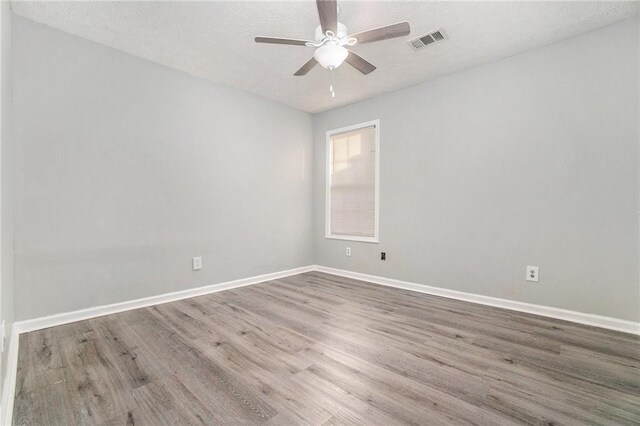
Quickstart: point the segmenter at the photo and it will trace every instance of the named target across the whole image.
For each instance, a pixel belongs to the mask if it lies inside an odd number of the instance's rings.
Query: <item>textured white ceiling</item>
[[[332,73],[318,66],[303,77],[294,77],[293,73],[313,55],[313,49],[309,47],[255,44],[253,38],[258,35],[305,39],[312,39],[319,20],[313,0],[287,2],[262,1],[168,2],[12,2],[13,11],[18,15],[161,64],[272,99],[309,112],[322,111],[509,56],[601,27],[637,14],[639,2],[577,2],[573,1],[519,2],[341,1],[339,21],[347,25],[351,33],[406,20],[411,24],[412,36],[357,46],[355,51],[379,68],[365,77],[346,64]],[[443,28],[450,38],[446,41],[417,51],[412,50],[404,41],[439,28]],[[328,88],[330,81],[337,88],[337,98],[331,99]]]

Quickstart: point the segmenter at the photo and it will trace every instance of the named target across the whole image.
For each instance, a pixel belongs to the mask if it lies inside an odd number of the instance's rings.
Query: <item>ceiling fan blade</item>
[[[264,37],[255,37],[255,42],[260,43],[280,44],[287,45],[293,45],[306,46],[306,43],[311,42],[307,40],[289,39],[284,38]]]
[[[366,75],[370,73],[376,69],[376,67],[358,55],[353,52],[354,51],[349,50],[349,53],[345,61],[362,73]]]
[[[410,35],[410,26],[408,22],[401,22],[383,27],[357,33],[349,36],[357,39],[359,43],[365,43],[389,39],[399,37]]]
[[[304,64],[299,70],[294,73],[294,76],[303,76],[305,75],[318,63],[315,58],[312,57],[309,61]]]
[[[337,34],[337,0],[316,0],[319,17],[323,33],[324,34],[329,30],[336,34]]]

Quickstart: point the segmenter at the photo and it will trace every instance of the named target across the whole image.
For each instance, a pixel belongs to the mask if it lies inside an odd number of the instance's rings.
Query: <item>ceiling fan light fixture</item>
[[[348,50],[344,47],[339,45],[333,44],[326,44],[316,49],[314,53],[314,57],[320,65],[327,69],[332,70],[338,68],[345,60],[349,54]]]
[[[316,0],[317,7],[320,23],[315,30],[315,40],[305,40],[274,37],[255,37],[256,43],[264,43],[303,46],[315,48],[314,56],[292,75],[297,76],[304,76],[315,66],[319,64],[326,69],[332,70],[338,68],[344,61],[366,76],[375,70],[375,66],[348,48],[357,44],[368,43],[410,35],[410,26],[408,22],[401,22],[356,33],[350,35],[346,26],[338,21],[338,7],[337,0]]]

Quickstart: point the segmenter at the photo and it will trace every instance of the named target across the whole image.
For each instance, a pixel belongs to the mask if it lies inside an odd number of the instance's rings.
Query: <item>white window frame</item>
[[[326,132],[326,166],[325,171],[326,177],[325,194],[326,198],[325,225],[325,239],[331,239],[374,243],[379,243],[379,185],[380,175],[379,171],[380,157],[380,128],[379,119],[360,123],[332,130]],[[331,138],[334,135],[372,126],[375,128],[375,208],[374,231],[374,236],[370,237],[339,235],[331,234],[331,195],[330,191],[331,185],[331,168],[333,156]]]

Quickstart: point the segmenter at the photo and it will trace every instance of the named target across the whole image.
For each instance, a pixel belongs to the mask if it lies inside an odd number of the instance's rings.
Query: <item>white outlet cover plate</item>
[[[539,270],[538,266],[532,266],[528,265],[527,268],[527,275],[526,277],[527,281],[538,282],[539,276]]]
[[[202,257],[193,257],[192,262],[192,264],[193,270],[201,270],[202,268]]]

